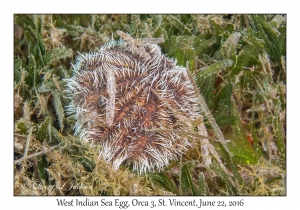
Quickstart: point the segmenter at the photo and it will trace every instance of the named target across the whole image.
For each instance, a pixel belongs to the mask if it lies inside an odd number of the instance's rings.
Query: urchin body
[[[72,113],[76,119],[75,132],[81,139],[101,144],[102,148],[100,153],[103,158],[113,163],[114,168],[118,169],[121,163],[126,162],[133,165],[133,169],[142,172],[156,168],[160,169],[169,164],[169,160],[174,160],[190,146],[189,140],[186,135],[181,135],[179,131],[191,130],[188,122],[196,119],[200,114],[193,86],[188,77],[186,68],[176,66],[176,62],[163,55],[158,45],[139,42],[126,35],[124,41],[113,41],[102,47],[98,52],[79,56],[74,67],[74,76],[67,80],[68,90],[68,95],[71,100],[68,111]],[[175,132],[154,132],[152,128],[170,130]]]

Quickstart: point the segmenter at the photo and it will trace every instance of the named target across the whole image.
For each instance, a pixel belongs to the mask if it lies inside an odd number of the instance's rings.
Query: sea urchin
[[[158,45],[144,42],[140,40],[136,40],[119,30],[118,33],[122,39],[118,41],[112,41],[101,47],[99,51],[78,56],[74,69],[74,76],[67,80],[67,90],[68,96],[71,100],[68,110],[76,119],[75,132],[81,139],[101,144],[102,148],[100,155],[106,160],[112,162],[114,168],[118,169],[121,163],[125,161],[133,166],[133,170],[143,172],[156,168],[160,169],[168,165],[170,160],[174,160],[187,149],[190,144],[188,136],[179,132],[190,130],[189,122],[200,116],[200,110],[192,83],[189,79],[186,68],[177,66],[175,61],[163,55]],[[175,132],[155,132],[154,128],[167,130]]]

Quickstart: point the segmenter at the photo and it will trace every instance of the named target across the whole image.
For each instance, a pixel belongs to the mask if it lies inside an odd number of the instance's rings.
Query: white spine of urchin
[[[189,122],[194,120],[200,115],[200,111],[193,85],[189,79],[186,68],[177,66],[175,61],[163,55],[158,44],[144,43],[140,40],[136,40],[121,31],[117,32],[123,40],[119,41],[113,41],[101,47],[97,53],[79,54],[76,60],[73,77],[67,80],[67,90],[68,96],[71,100],[68,110],[76,120],[75,133],[81,139],[100,144],[102,148],[99,156],[112,163],[114,168],[118,169],[123,162],[131,164],[134,170],[140,173],[155,169],[161,169],[186,151],[190,144],[188,136],[182,135],[177,131],[186,131],[191,129]],[[175,132],[154,132],[152,128],[170,130]]]

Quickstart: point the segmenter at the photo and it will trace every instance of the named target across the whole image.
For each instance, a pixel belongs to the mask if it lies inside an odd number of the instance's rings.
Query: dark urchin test
[[[179,132],[191,130],[191,122],[200,116],[200,110],[192,83],[189,79],[186,68],[177,66],[175,61],[163,55],[159,46],[133,38],[119,30],[118,33],[122,39],[118,41],[112,41],[101,47],[99,51],[78,56],[74,68],[74,76],[67,80],[67,94],[71,101],[68,110],[76,120],[75,133],[79,138],[102,146],[99,157],[111,162],[116,170],[124,162],[133,166],[133,170],[145,174],[147,170],[160,169],[168,165],[170,160],[175,160],[190,147],[189,137]],[[164,129],[172,132],[159,132],[154,130]]]

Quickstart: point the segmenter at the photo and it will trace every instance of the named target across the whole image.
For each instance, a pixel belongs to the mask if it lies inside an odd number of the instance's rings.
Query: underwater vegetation
[[[286,195],[286,15],[237,15],[145,15],[24,15],[14,15],[14,195],[21,195],[256,195]],[[75,103],[91,107],[98,112],[100,121],[105,123],[93,127],[89,121],[91,113],[81,116],[81,121],[78,125],[78,118],[72,116],[70,86],[76,91],[77,85],[69,83],[76,74],[74,67],[79,69],[78,60],[87,55],[97,55],[102,46],[111,42],[112,39],[125,41],[123,56],[132,58],[134,64],[131,68],[129,60],[126,72],[130,79],[126,80],[105,70],[105,75],[97,78],[103,78],[103,88],[99,82],[99,89],[92,87],[83,91],[95,93],[97,90],[102,96],[81,94],[75,95]],[[105,144],[83,140],[88,135],[75,133],[80,123],[93,129],[91,135],[100,136],[106,128],[118,130],[114,118],[129,126],[140,122],[143,126],[135,128],[135,135],[128,137],[131,131],[127,129],[123,142],[135,142],[138,135],[144,139],[138,142],[148,145],[144,140],[151,140],[152,151],[159,151],[169,161],[152,156],[145,156],[150,162],[142,166],[144,156],[136,156],[140,151],[129,155],[108,157],[110,153],[103,157]],[[161,53],[153,65],[160,71],[176,66],[181,75],[167,73],[151,74],[152,70],[133,75],[130,69],[139,66],[142,70],[148,63],[139,61]],[[132,108],[139,117],[128,118],[126,114],[122,114],[128,101],[138,102]],[[127,90],[127,84],[138,80],[146,81],[141,86]],[[96,82],[96,76],[90,75],[82,83]],[[121,111],[117,112],[110,112],[107,104]],[[162,75],[170,83],[164,83],[158,79]],[[160,113],[162,121],[158,122],[154,113]],[[86,102],[92,99],[100,103],[85,104],[83,98]],[[108,131],[116,140],[119,134]],[[168,139],[173,139],[177,147],[169,143]],[[75,184],[88,187],[71,188]],[[123,103],[117,100],[126,95]],[[178,145],[183,145],[184,151],[178,149]],[[114,84],[111,89],[106,83]],[[134,162],[124,161],[127,157]],[[154,142],[163,143],[162,147]],[[114,46],[109,53],[113,53]],[[135,53],[129,55],[130,50]],[[191,98],[190,104],[186,102]],[[162,141],[156,139],[167,139]]]

